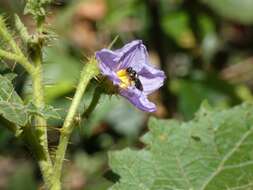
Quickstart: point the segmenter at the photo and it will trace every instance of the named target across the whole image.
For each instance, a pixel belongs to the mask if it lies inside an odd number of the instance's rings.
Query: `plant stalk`
[[[35,69],[34,67],[24,55],[11,34],[6,26],[5,21],[1,15],[0,17],[0,37],[9,45],[13,52],[6,51],[2,49],[0,49],[0,57],[11,60],[17,62],[22,66],[23,66],[26,71],[31,75],[32,75]]]
[[[80,80],[78,85],[74,96],[70,107],[66,117],[62,128],[61,129],[61,133],[58,147],[57,148],[54,167],[54,183],[52,189],[53,190],[60,190],[61,188],[61,179],[62,167],[68,143],[72,132],[74,128],[73,122],[79,105],[80,103],[86,88],[90,80],[98,74],[98,69],[96,60],[93,58],[86,64],[81,72]]]
[[[39,165],[42,173],[43,178],[45,183],[48,188],[51,187],[52,181],[52,163],[50,157],[48,148],[47,133],[47,124],[46,120],[42,117],[37,115],[36,117],[35,115],[35,130],[36,136],[39,140],[39,144],[40,144],[43,150],[44,156],[38,158]],[[35,66],[35,72],[31,75],[32,79],[33,87],[33,96],[34,104],[39,108],[43,108],[44,106],[44,93],[42,79],[42,49],[39,45],[34,48],[32,53],[31,58]]]
[[[97,87],[94,92],[92,100],[88,107],[82,115],[81,117],[82,119],[85,118],[89,118],[89,117],[92,113],[96,107],[99,102],[102,92],[103,91],[99,88],[101,87]]]
[[[31,64],[29,62],[26,57],[25,58],[23,54],[18,55],[13,53],[8,52],[4,50],[0,49],[0,57],[2,58],[11,60],[18,63],[22,66],[23,66],[26,71],[31,75],[32,75],[35,69],[35,67]]]

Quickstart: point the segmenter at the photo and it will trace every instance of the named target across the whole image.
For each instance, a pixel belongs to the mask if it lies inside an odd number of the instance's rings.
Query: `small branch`
[[[84,118],[88,118],[94,110],[96,107],[98,103],[102,93],[101,89],[98,87],[94,90],[96,91],[94,92],[92,100],[89,106],[82,115],[81,117],[82,119]]]
[[[26,57],[23,56],[23,54],[19,55],[5,51],[5,50],[0,49],[0,57],[3,58],[11,60],[15,62],[17,62],[22,66],[23,66],[26,71],[31,75],[34,73],[35,69],[35,67],[28,61]]]
[[[75,116],[79,105],[82,98],[85,90],[90,80],[98,74],[98,69],[96,60],[93,58],[85,65],[81,73],[80,80],[70,108],[64,122],[63,126],[61,130],[61,134],[59,144],[56,153],[54,168],[55,175],[54,176],[54,180],[53,189],[56,190],[61,189],[60,181],[62,169],[63,159],[64,161],[65,154],[70,137],[74,127],[73,122]]]
[[[13,38],[13,37],[9,31],[5,24],[5,21],[1,15],[0,18],[0,35],[6,42],[11,48],[15,53],[15,54],[20,55],[22,54],[22,52],[16,43],[16,42]]]
[[[18,62],[21,66],[22,65],[29,74],[32,75],[35,69],[34,68],[34,67],[24,55],[20,48],[18,46],[10,32],[9,33],[8,29],[5,24],[5,21],[1,15],[0,18],[0,36],[10,47],[14,53],[8,52],[4,50],[0,49],[0,57],[8,59],[14,61]]]

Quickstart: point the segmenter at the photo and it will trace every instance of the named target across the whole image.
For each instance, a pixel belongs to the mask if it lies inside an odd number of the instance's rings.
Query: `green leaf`
[[[208,5],[215,11],[222,16],[226,17],[226,18],[246,24],[252,24],[253,22],[253,13],[252,9],[253,5],[253,1],[249,0],[201,0]]]
[[[21,38],[24,43],[28,43],[30,39],[30,36],[26,27],[23,23],[20,18],[16,13],[14,16],[15,24],[17,31],[18,31]]]
[[[44,117],[46,119],[61,119],[61,117],[57,110],[52,106],[48,105],[47,105],[42,109],[40,109],[40,112],[43,118]]]
[[[46,105],[42,108],[37,108],[33,103],[29,103],[26,107],[27,111],[29,114],[30,115],[39,115],[45,119],[52,119],[50,118],[57,119],[61,119],[61,117],[57,111],[53,106],[47,105]]]
[[[30,103],[27,105],[24,104],[22,100],[16,92],[9,78],[14,78],[12,77],[7,78],[1,75],[0,76],[0,115],[1,115],[6,119],[11,122],[20,126],[25,126],[29,120],[29,116],[34,115],[39,115],[44,118],[47,119],[53,118],[54,119],[61,119],[61,118],[56,109],[55,110],[52,106],[46,105],[42,108],[37,108],[34,104]]]
[[[45,16],[46,13],[43,7],[44,6],[52,1],[50,0],[26,0],[26,5],[24,11],[25,14],[29,14],[29,13],[35,16]]]
[[[174,120],[159,120],[152,118],[149,122],[149,127],[150,131],[142,138],[147,147],[139,151],[127,149],[110,153],[109,158],[112,169],[122,177],[110,190],[188,190],[215,190],[236,189],[244,190],[253,188],[252,179],[253,181],[253,151],[252,147],[253,135],[253,104],[244,104],[228,110],[218,111],[207,109],[203,106],[193,120],[188,122],[181,122]]]
[[[24,126],[26,123],[28,119],[28,115],[27,112],[24,111],[24,106],[21,104],[12,103],[5,101],[0,101],[0,113],[3,117],[11,122],[12,122],[18,125]]]
[[[19,96],[14,89],[12,84],[10,80],[8,78],[1,75],[0,76],[0,113],[3,117],[9,121],[21,126],[25,125],[28,119],[28,115],[24,110],[24,106],[23,102]]]
[[[14,102],[18,104],[23,104],[23,101],[21,99],[15,91],[13,86],[10,80],[7,78],[1,75],[0,76],[0,101]]]

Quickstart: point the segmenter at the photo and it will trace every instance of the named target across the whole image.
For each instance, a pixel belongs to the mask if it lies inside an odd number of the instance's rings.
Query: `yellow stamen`
[[[131,85],[131,81],[129,77],[127,72],[125,72],[127,71],[123,69],[121,70],[120,70],[116,73],[118,77],[121,81],[120,86],[122,88],[126,88],[130,86]]]

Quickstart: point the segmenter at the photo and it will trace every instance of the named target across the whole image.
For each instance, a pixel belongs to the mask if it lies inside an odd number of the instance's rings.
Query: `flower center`
[[[117,73],[116,73],[121,82],[119,86],[122,88],[126,88],[132,85],[132,83],[126,70],[124,69],[117,71]]]

